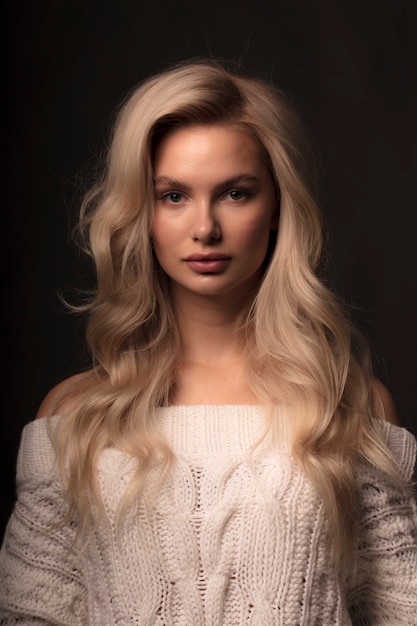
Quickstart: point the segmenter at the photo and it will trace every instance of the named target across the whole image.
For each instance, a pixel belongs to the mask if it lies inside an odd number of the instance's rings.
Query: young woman
[[[91,300],[77,309],[88,312],[87,337],[93,368],[61,383],[45,398],[37,419],[24,428],[18,462],[18,499],[2,546],[0,590],[2,623],[181,625],[279,625],[417,624],[417,512],[410,485],[416,458],[416,442],[411,434],[395,425],[386,390],[372,378],[368,348],[351,326],[335,298],[320,279],[322,224],[314,198],[311,164],[298,119],[280,92],[262,81],[228,71],[218,63],[187,63],[148,79],[128,97],[118,116],[103,176],[86,196],[81,208],[80,229],[95,264],[98,286]]]

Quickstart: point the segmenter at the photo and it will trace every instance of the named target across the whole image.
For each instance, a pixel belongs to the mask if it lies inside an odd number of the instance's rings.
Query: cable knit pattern
[[[290,457],[288,436],[284,429],[279,445],[268,438],[251,454],[251,449],[263,432],[263,411],[257,406],[206,406],[160,408],[159,420],[176,457],[175,467],[156,497],[152,496],[157,477],[152,474],[139,506],[130,512],[116,536],[116,513],[120,497],[132,475],[134,460],[114,448],[103,452],[98,469],[106,513],[83,553],[75,557],[70,550],[75,524],[50,531],[50,526],[62,518],[62,488],[54,468],[54,454],[47,434],[45,418],[28,424],[23,432],[18,461],[18,500],[7,529],[0,558],[0,624],[21,624],[173,626],[281,626],[417,625],[417,515],[415,502],[399,493],[380,473],[369,467],[357,468],[360,532],[357,568],[341,587],[333,574],[331,538],[320,498]],[[412,473],[416,456],[416,442],[410,432],[384,424],[387,440],[408,480]]]

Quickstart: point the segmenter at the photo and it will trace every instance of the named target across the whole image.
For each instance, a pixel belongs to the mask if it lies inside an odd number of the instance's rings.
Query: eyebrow
[[[246,173],[242,173],[224,180],[216,185],[215,186],[216,190],[235,186],[243,182],[255,183],[259,183],[260,179],[256,176]],[[159,176],[154,179],[154,186],[162,186],[182,189],[185,191],[189,192],[192,188],[187,184],[167,176]]]

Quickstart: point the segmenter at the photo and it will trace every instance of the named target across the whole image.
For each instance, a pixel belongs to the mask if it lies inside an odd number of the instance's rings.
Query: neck
[[[227,367],[238,361],[242,361],[245,351],[239,330],[239,323],[249,306],[247,302],[242,303],[236,298],[232,300],[222,297],[204,297],[194,294],[188,294],[186,298],[176,296],[173,300],[175,314],[180,335],[182,350],[182,361],[188,363],[203,363],[208,366],[215,362],[217,367]]]

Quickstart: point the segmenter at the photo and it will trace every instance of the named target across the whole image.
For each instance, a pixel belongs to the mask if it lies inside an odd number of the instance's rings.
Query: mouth
[[[194,254],[184,259],[184,262],[194,271],[201,274],[205,273],[209,274],[214,273],[220,273],[225,270],[231,261],[231,257],[217,253],[211,253],[207,254]]]

